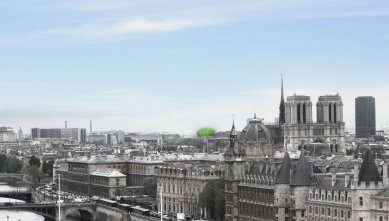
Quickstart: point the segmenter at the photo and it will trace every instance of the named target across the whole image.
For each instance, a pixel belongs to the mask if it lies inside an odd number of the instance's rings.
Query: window
[[[344,212],[345,211],[341,210],[341,215],[342,219],[344,216]]]
[[[379,218],[379,221],[383,221],[383,217],[381,215]]]
[[[363,197],[359,197],[359,205],[362,206],[363,206]],[[362,219],[363,219],[363,218],[362,217]]]
[[[285,208],[285,214],[289,214],[289,208]]]
[[[379,208],[382,209],[383,207],[383,202],[379,202]]]
[[[330,216],[331,214],[331,210],[332,209],[328,208],[328,214],[326,215]]]
[[[321,208],[321,215],[324,215],[325,213],[325,209],[323,208]]]
[[[351,211],[348,211],[348,218],[351,218]]]
[[[312,213],[312,206],[309,206],[309,213]]]
[[[303,209],[301,212],[301,217],[305,217],[305,211]]]
[[[318,214],[318,207],[315,207],[315,214]]]
[[[363,221],[363,218],[361,217],[360,216],[359,221]]]
[[[337,216],[337,209],[334,209],[334,216]]]

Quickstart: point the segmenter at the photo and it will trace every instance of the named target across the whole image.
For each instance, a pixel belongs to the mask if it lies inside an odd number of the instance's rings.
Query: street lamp
[[[163,221],[163,202],[162,193],[163,189],[162,186],[158,188],[160,188],[160,204],[161,218],[160,220]]]
[[[60,206],[61,202],[60,184],[60,180],[61,174],[58,174],[58,220],[61,221],[61,210]]]

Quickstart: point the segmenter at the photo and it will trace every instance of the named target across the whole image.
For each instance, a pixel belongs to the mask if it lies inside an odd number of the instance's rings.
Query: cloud
[[[209,19],[173,19],[159,20],[155,19],[153,20],[145,18],[138,18],[136,19],[126,19],[117,22],[105,24],[92,23],[71,27],[61,27],[44,30],[39,31],[22,36],[20,36],[9,38],[0,38],[0,45],[8,45],[18,43],[28,43],[35,40],[50,39],[56,37],[84,42],[96,42],[115,39],[126,36],[132,35],[136,35],[169,32],[215,25],[223,22]]]

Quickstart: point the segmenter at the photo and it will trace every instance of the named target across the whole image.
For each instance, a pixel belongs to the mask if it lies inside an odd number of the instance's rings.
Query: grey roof
[[[374,196],[383,197],[389,197],[389,188],[387,188],[383,190]]]
[[[236,146],[238,146],[237,143],[235,147],[231,147],[227,150],[225,151],[224,155],[227,156],[232,156],[239,155],[241,156],[246,155],[246,151],[243,149],[239,147]]]
[[[358,182],[370,182],[372,181],[377,182],[381,180],[378,170],[373,158],[372,152],[368,149],[367,149],[364,154],[363,162],[359,172],[359,178]]]
[[[250,140],[253,141],[257,141],[261,139],[270,139],[272,138],[271,134],[269,130],[266,126],[262,124],[261,120],[255,118],[250,120],[247,126],[242,130],[241,137],[242,138],[246,141]]]
[[[301,153],[295,169],[292,176],[291,185],[296,186],[307,186],[312,185],[311,170],[310,165],[308,160],[303,153]]]
[[[290,175],[291,161],[288,152],[285,152],[285,154],[281,164],[280,169],[279,169],[274,183],[277,184],[290,184]]]
[[[316,185],[318,188],[330,190],[343,190],[350,189],[351,185],[351,182],[349,182],[347,187],[345,187],[345,179],[343,175],[343,177],[339,177],[339,174],[336,178],[336,181],[334,186],[332,186],[332,177],[331,175],[329,176],[316,176]]]

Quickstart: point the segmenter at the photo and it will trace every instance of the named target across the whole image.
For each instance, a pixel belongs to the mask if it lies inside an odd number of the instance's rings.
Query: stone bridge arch
[[[72,216],[78,217],[82,219],[83,220],[93,221],[96,220],[95,214],[95,210],[96,210],[95,206],[87,206],[83,205],[79,204],[81,205],[66,206],[62,207],[61,205],[61,220],[66,220],[67,217]],[[58,208],[57,211],[58,213]]]

